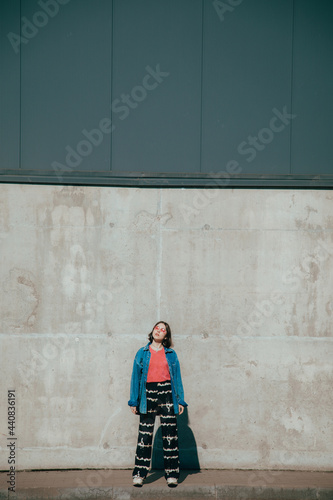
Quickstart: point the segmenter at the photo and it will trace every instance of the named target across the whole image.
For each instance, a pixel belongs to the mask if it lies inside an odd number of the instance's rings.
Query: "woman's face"
[[[166,328],[164,323],[158,323],[155,327],[153,331],[153,337],[155,341],[162,342],[166,335],[167,335]]]

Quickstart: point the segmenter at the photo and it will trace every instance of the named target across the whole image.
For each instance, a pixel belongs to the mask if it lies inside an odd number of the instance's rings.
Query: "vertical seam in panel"
[[[19,56],[19,136],[18,140],[19,144],[18,151],[18,163],[19,171],[22,167],[22,108],[22,72],[21,68],[22,62],[22,46],[20,47]],[[22,19],[22,0],[20,0],[19,7],[19,22],[20,36],[22,32],[22,25],[21,27]]]
[[[158,254],[157,261],[157,274],[156,272],[157,280],[156,287],[157,295],[156,299],[157,303],[157,317],[156,321],[160,321],[161,307],[161,287],[162,265],[162,231],[161,226],[162,204],[162,188],[159,188],[158,199],[157,214],[157,218],[159,218],[158,225],[158,247],[157,252],[158,250],[157,256]]]
[[[110,53],[111,57],[110,66],[110,117],[111,123],[110,146],[110,150],[109,169],[111,173],[112,171],[112,161],[113,141],[113,134],[112,129],[113,125],[112,120],[112,107],[113,85],[113,58],[114,50],[113,52],[114,38],[114,0],[112,0],[111,3],[111,49]]]
[[[203,136],[203,67],[204,45],[204,0],[201,0],[201,15],[202,13],[201,28],[202,31],[201,36],[201,64],[200,87],[200,141],[199,162],[199,172],[202,173],[202,158]]]
[[[290,91],[290,104],[291,110],[290,112],[292,115],[293,111],[293,79],[294,57],[294,35],[295,13],[295,0],[293,0],[292,5],[292,19],[291,46],[291,68]],[[292,141],[293,123],[291,120],[290,125],[290,141],[289,164],[289,174],[292,174]]]

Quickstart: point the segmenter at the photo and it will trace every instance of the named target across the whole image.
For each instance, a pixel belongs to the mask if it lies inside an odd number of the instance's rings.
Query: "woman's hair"
[[[169,324],[164,321],[158,321],[154,326],[151,332],[149,333],[148,338],[151,344],[153,340],[153,332],[155,328],[158,324],[163,323],[165,326],[166,331],[166,335],[163,340],[162,342],[163,346],[167,347],[171,347],[172,345],[171,329],[169,325]]]

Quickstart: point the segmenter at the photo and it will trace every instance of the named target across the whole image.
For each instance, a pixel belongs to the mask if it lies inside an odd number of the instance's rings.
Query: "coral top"
[[[162,382],[170,379],[170,374],[168,364],[166,358],[165,352],[163,348],[156,352],[150,345],[149,348],[151,355],[150,360],[147,377],[147,382]]]

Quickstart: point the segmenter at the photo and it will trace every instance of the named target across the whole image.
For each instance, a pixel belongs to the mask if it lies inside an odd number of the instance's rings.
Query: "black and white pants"
[[[133,472],[133,476],[139,475],[141,477],[145,478],[150,468],[153,433],[156,414],[160,416],[162,433],[165,475],[166,478],[171,477],[179,479],[179,455],[177,425],[177,418],[174,412],[172,397],[171,384],[170,380],[163,382],[151,382],[146,384],[147,404],[147,414],[140,414],[140,418],[138,438],[135,460],[135,466]]]

